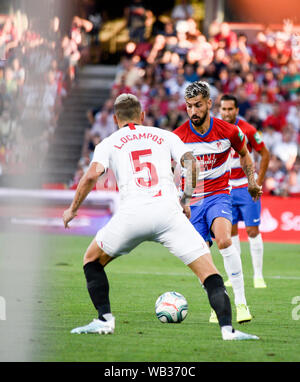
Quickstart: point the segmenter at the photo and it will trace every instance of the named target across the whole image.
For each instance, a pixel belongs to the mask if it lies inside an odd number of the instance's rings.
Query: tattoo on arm
[[[241,160],[241,164],[244,172],[248,180],[248,183],[251,184],[255,183],[255,178],[254,176],[255,172],[253,164],[251,158],[250,161],[245,158],[247,157],[242,157]]]
[[[181,161],[181,165],[187,170],[186,173],[185,182],[184,193],[181,200],[184,204],[189,204],[190,199],[192,196],[197,183],[198,172],[197,169],[197,162],[191,152],[187,152],[182,156]]]

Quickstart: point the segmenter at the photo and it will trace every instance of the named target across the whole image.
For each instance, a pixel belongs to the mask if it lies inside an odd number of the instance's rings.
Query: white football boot
[[[223,327],[221,331],[223,340],[259,340],[259,338],[258,336],[246,333],[233,329],[229,330],[224,328]]]
[[[115,325],[115,319],[112,315],[111,319],[104,321],[98,319],[94,319],[92,322],[87,325],[80,327],[75,328],[71,330],[72,335],[73,334],[88,334],[92,333],[97,334],[112,334],[114,333]]]

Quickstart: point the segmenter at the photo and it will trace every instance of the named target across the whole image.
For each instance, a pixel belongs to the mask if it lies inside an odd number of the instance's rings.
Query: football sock
[[[250,246],[250,251],[252,259],[252,263],[254,272],[254,278],[263,278],[262,272],[263,266],[263,242],[261,234],[260,233],[254,238],[248,237]]]
[[[240,256],[241,254],[241,249],[239,235],[235,235],[237,236],[232,236],[231,239],[232,239],[232,243],[238,252]]]
[[[105,321],[105,315],[111,312],[110,308],[109,295],[109,285],[107,277],[103,266],[102,266],[97,259],[96,261],[87,263],[83,267],[87,283],[87,288],[91,299],[95,307],[98,312],[98,318]]]
[[[235,305],[244,304],[246,305],[246,301],[244,287],[244,280],[243,276],[241,258],[234,245],[232,245],[224,249],[220,249],[220,252],[223,257],[225,270],[232,284],[232,289],[233,287]]]
[[[233,333],[234,331],[234,330],[232,326],[222,326],[221,329],[222,335],[223,333],[223,332],[227,331]]]
[[[232,316],[231,305],[222,277],[218,274],[213,274],[209,276],[204,280],[204,286],[207,292],[208,298],[211,306],[216,313],[219,323],[220,327],[227,326],[232,326]]]

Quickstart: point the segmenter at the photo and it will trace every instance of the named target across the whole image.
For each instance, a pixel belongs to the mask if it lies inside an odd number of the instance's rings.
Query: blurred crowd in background
[[[153,13],[145,7],[141,0],[134,0],[123,10],[129,33],[129,40],[121,57],[110,95],[105,104],[86,112],[90,127],[86,131],[81,160],[78,164],[78,170],[70,187],[75,188],[80,178],[89,164],[95,145],[117,129],[113,121],[113,104],[116,97],[123,92],[133,93],[139,98],[146,113],[145,124],[172,131],[187,119],[184,97],[184,90],[189,83],[198,80],[208,81],[213,102],[212,116],[219,117],[219,100],[224,93],[234,94],[239,102],[239,118],[243,118],[257,128],[271,154],[271,159],[264,186],[264,192],[276,195],[291,195],[300,193],[300,38],[290,20],[284,20],[282,30],[266,29],[257,33],[251,40],[246,33],[236,33],[227,22],[212,22],[206,37],[195,20],[193,7],[188,1],[182,0],[173,8],[163,22],[154,22]],[[87,33],[95,33],[91,21],[75,17],[68,36],[61,36],[58,19],[51,20],[50,31],[47,36],[41,36],[35,32],[34,23],[21,31],[17,30],[13,18],[7,18],[0,26],[0,56],[7,58],[0,67],[0,119],[1,123],[0,160],[0,175],[5,170],[5,163],[14,163],[19,170],[23,162],[22,157],[33,146],[44,156],[55,130],[63,99],[76,79],[76,68],[80,62],[89,62],[89,46],[85,39]],[[31,133],[35,126],[31,119],[42,118],[44,126],[39,135]],[[101,22],[101,16],[96,32],[98,36]]]
[[[293,31],[293,23],[286,19],[282,30],[276,31],[268,29],[258,32],[254,40],[250,42],[246,34],[233,32],[228,23],[211,23],[208,38],[203,35],[193,17],[193,6],[184,1],[173,9],[168,20],[153,27],[151,37],[146,37],[147,24],[153,15],[137,0],[131,8],[126,8],[130,38],[120,62],[110,97],[102,108],[87,111],[90,128],[87,132],[81,163],[86,166],[96,144],[116,130],[112,117],[114,99],[122,92],[134,93],[139,99],[146,113],[146,125],[155,126],[172,131],[187,119],[184,97],[184,90],[189,83],[198,80],[208,81],[213,102],[212,116],[219,117],[220,97],[226,93],[234,94],[239,102],[239,118],[243,118],[257,128],[271,153],[271,159],[264,186],[264,192],[279,195],[300,194],[300,159],[299,155],[300,131],[300,43]]]
[[[38,20],[30,20],[24,15],[17,14],[0,17],[0,175],[4,173],[15,174],[24,174],[28,168],[41,168],[54,135],[58,119],[62,109],[63,100],[68,94],[76,77],[76,72],[79,62],[85,58],[86,47],[83,38],[84,34],[92,29],[92,23],[74,16],[68,35],[61,35],[60,19],[55,17],[49,21],[49,25],[44,27],[44,33],[41,33],[41,27]]]

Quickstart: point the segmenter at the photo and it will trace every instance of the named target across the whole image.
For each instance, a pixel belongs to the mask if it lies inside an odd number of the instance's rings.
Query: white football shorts
[[[158,201],[141,204],[137,203],[133,205],[121,206],[106,225],[96,233],[96,241],[99,246],[108,255],[112,257],[117,257],[128,253],[141,243],[145,241],[152,241],[160,243],[166,247],[170,252],[183,261],[184,264],[188,265],[199,257],[210,252],[209,248],[203,239],[183,213],[179,203],[175,203],[164,199],[164,201]]]

